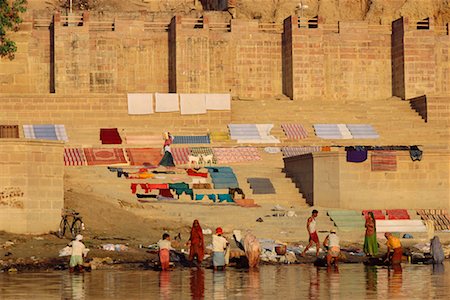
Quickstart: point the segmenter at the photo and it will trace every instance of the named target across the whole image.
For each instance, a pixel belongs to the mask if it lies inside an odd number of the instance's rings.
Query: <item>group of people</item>
[[[212,265],[215,270],[224,270],[229,263],[230,251],[230,245],[228,240],[223,234],[223,230],[221,227],[217,227],[214,234],[212,236]],[[188,260],[194,263],[199,267],[205,257],[205,244],[203,231],[198,220],[194,220],[191,230],[189,239],[186,244],[189,248],[189,253]],[[244,238],[239,240],[235,239],[238,247],[243,249],[248,260],[248,264],[250,268],[257,267],[259,263],[260,251],[260,246],[259,242],[253,234],[248,231]],[[159,252],[159,257],[162,270],[168,270],[170,261],[170,250],[174,250],[171,245],[170,240],[170,234],[164,233],[161,240],[158,242]]]

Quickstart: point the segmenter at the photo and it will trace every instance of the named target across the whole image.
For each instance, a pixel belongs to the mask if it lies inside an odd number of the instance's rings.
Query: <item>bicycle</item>
[[[81,233],[81,231],[85,229],[84,222],[83,224],[82,218],[79,213],[72,209],[62,209],[61,216],[62,217],[58,231],[58,238],[62,238],[66,235],[66,231],[71,233],[71,237],[74,238],[79,234]],[[72,217],[72,222],[73,223],[69,224],[69,218]]]

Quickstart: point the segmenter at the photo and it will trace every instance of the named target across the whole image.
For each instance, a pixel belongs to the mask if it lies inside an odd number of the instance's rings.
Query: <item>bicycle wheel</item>
[[[78,218],[77,218],[73,221],[71,229],[72,237],[75,238],[76,236],[77,235],[81,233],[83,226],[82,220]]]
[[[62,218],[58,231],[58,236],[59,238],[63,238],[65,235],[66,231],[66,227],[68,228],[69,226],[67,220],[64,218]]]

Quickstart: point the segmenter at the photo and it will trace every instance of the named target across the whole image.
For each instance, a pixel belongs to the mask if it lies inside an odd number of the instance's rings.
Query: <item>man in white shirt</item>
[[[82,235],[78,234],[75,239],[68,244],[72,247],[72,254],[70,259],[69,268],[70,272],[74,272],[75,268],[78,268],[79,272],[83,271],[83,260],[84,252],[86,248],[84,244],[80,241],[84,238],[83,237]]]
[[[228,241],[222,236],[223,232],[222,228],[218,227],[216,230],[216,234],[212,236],[213,256],[213,264],[214,270],[217,270],[218,268],[219,267],[223,269],[225,268],[225,251],[228,245]]]

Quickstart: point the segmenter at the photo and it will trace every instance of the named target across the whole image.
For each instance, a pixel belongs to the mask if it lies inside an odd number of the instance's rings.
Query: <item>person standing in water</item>
[[[69,265],[69,271],[74,273],[75,269],[76,269],[81,272],[83,271],[83,260],[84,252],[86,248],[83,242],[82,243],[83,236],[79,234],[75,237],[75,240],[71,241],[68,245],[72,247],[72,252]]]
[[[170,266],[170,250],[174,250],[171,245],[170,236],[168,233],[164,233],[161,240],[158,241],[159,255],[160,262],[161,268],[164,271],[169,270]]]
[[[189,255],[189,261],[193,261],[195,257],[199,265],[203,261],[204,253],[204,239],[203,232],[198,220],[194,220],[191,230],[190,236],[189,240],[187,244],[190,248]]]
[[[312,212],[312,216],[308,218],[307,223],[307,230],[309,234],[309,243],[300,256],[304,257],[308,249],[315,243],[316,245],[316,257],[320,256],[319,255],[320,245],[319,239],[316,228],[316,218],[318,215],[318,211],[314,209]]]
[[[366,217],[365,226],[366,229],[364,241],[364,251],[367,256],[374,256],[378,254],[378,244],[376,234],[376,221],[373,212],[369,212]]]
[[[226,251],[228,245],[228,241],[222,236],[223,232],[222,228],[218,227],[217,229],[216,227],[216,234],[212,236],[213,256],[213,266],[215,271],[219,268],[225,269],[225,249]]]
[[[338,264],[340,251],[340,243],[339,245],[340,240],[336,233],[336,229],[331,229],[329,234],[325,239],[323,243],[324,247],[328,249],[326,258],[327,262],[327,266],[329,270],[331,267],[331,265],[333,262],[336,269],[338,268]]]
[[[403,252],[402,246],[399,238],[398,238],[394,236],[389,232],[385,232],[385,236],[387,240],[386,244],[387,248],[387,252],[386,254],[385,261],[389,261],[391,265],[397,265],[401,264]],[[393,252],[391,255],[391,251]]]

